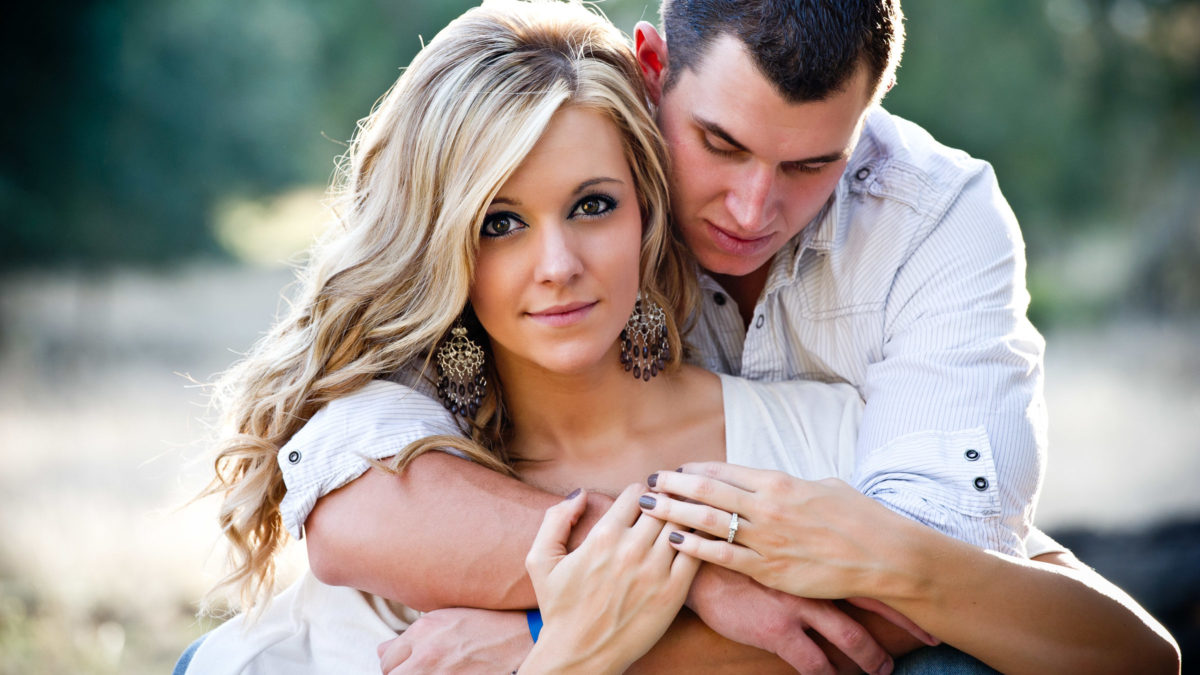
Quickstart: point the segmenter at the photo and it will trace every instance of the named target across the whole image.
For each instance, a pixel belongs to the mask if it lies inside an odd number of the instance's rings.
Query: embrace
[[[220,524],[231,550],[231,572],[213,591],[237,596],[243,611],[185,651],[176,673],[671,672],[1179,672],[1179,650],[1165,630],[1136,603],[1032,525],[1045,459],[1041,337],[1027,319],[1024,252],[1019,228],[987,163],[940,145],[921,128],[882,109],[904,47],[900,0],[663,0],[661,29],[638,23],[632,41],[580,2],[487,0],[432,38],[359,127],[336,183],[336,220],[311,253],[289,312],[219,384],[223,424],[209,494],[221,495]],[[290,538],[305,540],[311,570],[276,596],[274,556]]]

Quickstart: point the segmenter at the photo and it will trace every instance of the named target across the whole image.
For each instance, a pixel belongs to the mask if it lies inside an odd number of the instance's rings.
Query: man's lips
[[[540,323],[554,327],[567,326],[582,320],[599,301],[580,301],[548,307],[536,312],[529,312],[525,315]]]
[[[770,247],[773,233],[757,237],[745,238],[735,235],[715,225],[709,221],[704,221],[715,245],[726,252],[738,256],[752,256],[760,254],[766,249]]]

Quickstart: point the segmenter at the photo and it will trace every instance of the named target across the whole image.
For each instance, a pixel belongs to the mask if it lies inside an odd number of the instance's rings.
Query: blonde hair
[[[214,478],[203,494],[222,494],[219,521],[229,545],[231,570],[210,593],[210,599],[232,592],[246,609],[259,605],[274,592],[274,555],[288,539],[278,508],[286,490],[277,462],[277,450],[326,403],[355,391],[372,380],[406,368],[424,373],[433,350],[466,306],[482,221],[492,199],[539,139],[555,112],[567,104],[601,112],[618,128],[637,189],[643,220],[640,289],[667,309],[672,364],[676,368],[684,349],[675,317],[689,316],[695,299],[694,267],[667,221],[666,152],[649,112],[639,70],[625,37],[606,20],[575,2],[490,0],[449,24],[423,49],[360,125],[335,181],[337,223],[313,249],[290,312],[219,380],[215,396],[226,432],[217,447]],[[509,426],[495,374],[476,417],[464,421],[465,438],[444,436],[425,439],[404,449],[390,464],[398,472],[419,454],[435,448],[456,448],[486,467],[512,474],[503,439]]]

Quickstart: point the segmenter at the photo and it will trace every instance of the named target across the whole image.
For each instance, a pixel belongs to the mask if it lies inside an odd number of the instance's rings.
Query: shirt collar
[[[868,192],[882,163],[871,120],[878,116],[886,114],[880,107],[869,111],[858,142],[831,197],[809,224],[803,229],[775,257],[786,257],[790,274],[794,278],[804,252],[809,249],[825,253],[839,249],[846,240],[850,220],[846,207],[851,194]]]

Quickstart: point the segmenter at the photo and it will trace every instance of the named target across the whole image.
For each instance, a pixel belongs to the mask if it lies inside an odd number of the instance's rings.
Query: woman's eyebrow
[[[578,186],[576,188],[572,194],[578,194],[583,192],[597,184],[610,183],[623,184],[623,181],[615,178],[607,177],[597,177],[584,181]]]
[[[620,179],[608,177],[598,177],[583,181],[571,192],[572,196],[577,195],[598,184],[610,183],[623,184]],[[491,201],[491,205],[522,206],[522,202],[517,199],[501,196],[499,196]]]

